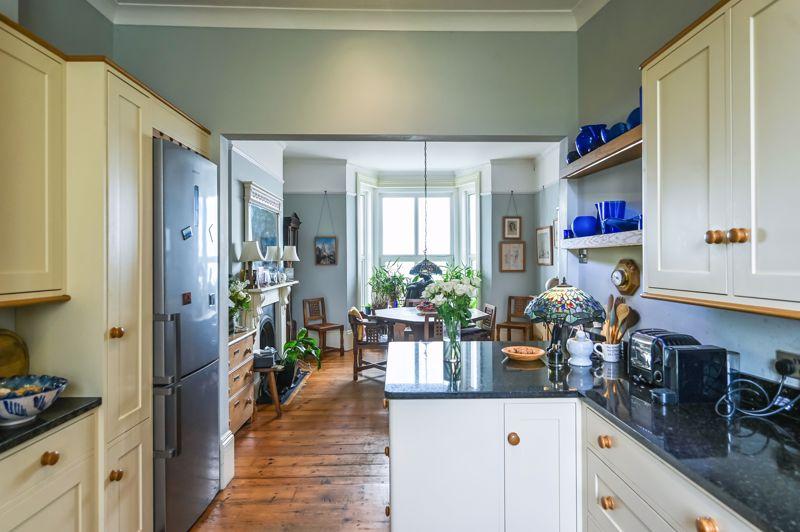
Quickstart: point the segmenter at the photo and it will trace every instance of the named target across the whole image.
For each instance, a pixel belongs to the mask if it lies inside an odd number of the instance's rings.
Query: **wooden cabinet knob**
[[[389,403],[388,399],[384,398],[383,401],[383,407],[384,409],[388,409],[389,405]]]
[[[123,337],[125,333],[125,329],[122,327],[112,327],[109,332],[109,334],[110,338],[114,339],[118,339]]]
[[[727,236],[729,242],[734,243],[746,243],[749,238],[749,233],[747,229],[743,228],[733,228],[728,231]]]
[[[390,455],[390,450],[389,446],[387,446],[384,448],[384,452],[385,456],[389,457]]]
[[[615,503],[614,499],[610,496],[604,496],[600,498],[600,505],[602,509],[607,511],[615,509]]]
[[[390,508],[391,507],[387,505],[385,508],[385,516],[388,517],[389,517],[391,513]]]
[[[252,398],[247,398],[245,402],[245,404],[246,406],[252,404],[253,402]]]
[[[602,449],[606,449],[611,448],[612,444],[612,440],[610,436],[606,435],[601,435],[597,437],[598,446]]]
[[[697,532],[719,532],[719,528],[716,521],[712,517],[698,517],[696,520],[696,528]]]
[[[246,372],[245,377],[247,379],[252,378],[253,374],[254,376],[254,371],[251,369]]]
[[[708,230],[705,234],[705,242],[708,244],[721,244],[725,242],[725,233],[720,230]]]
[[[512,432],[508,434],[507,439],[509,444],[513,446],[515,446],[519,444],[521,440],[518,434],[514,432]]]
[[[57,451],[47,451],[43,453],[39,463],[43,466],[53,466],[58,463],[61,454]]]
[[[109,475],[109,481],[114,482],[116,482],[121,481],[124,475],[124,471],[122,470],[112,470]]]

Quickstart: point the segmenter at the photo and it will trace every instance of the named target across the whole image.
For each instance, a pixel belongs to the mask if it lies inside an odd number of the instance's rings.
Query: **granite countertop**
[[[59,397],[52,406],[39,415],[33,422],[24,425],[12,427],[0,427],[0,453],[4,452],[55,428],[77,417],[82,414],[100,406],[102,400],[98,397]]]
[[[510,363],[500,351],[506,342],[463,343],[461,365],[443,363],[442,343],[421,344],[402,342],[390,344],[384,396],[391,399],[580,397],[591,408],[760,529],[784,532],[800,530],[800,508],[795,503],[800,495],[800,425],[784,418],[780,420],[742,417],[729,421],[715,414],[713,404],[685,404],[666,407],[651,404],[648,390],[632,384],[617,363],[601,367],[568,369],[556,372],[541,363]]]

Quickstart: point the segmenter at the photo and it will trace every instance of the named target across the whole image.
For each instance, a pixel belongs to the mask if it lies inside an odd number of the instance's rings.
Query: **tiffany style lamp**
[[[605,320],[605,311],[600,303],[585,291],[567,284],[564,279],[560,284],[544,292],[528,304],[524,313],[535,322],[545,322],[553,325],[551,344],[548,349],[547,358],[548,365],[560,366],[566,363],[569,356],[566,347],[566,341],[570,336],[574,326]]]

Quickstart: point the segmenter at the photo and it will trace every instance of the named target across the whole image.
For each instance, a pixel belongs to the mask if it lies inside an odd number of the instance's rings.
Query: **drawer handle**
[[[109,481],[114,482],[116,482],[121,481],[124,475],[124,471],[122,470],[112,470],[109,475]]]
[[[252,378],[254,372],[251,368],[251,370],[249,370],[245,373],[245,377],[248,378]]]
[[[245,357],[252,353],[252,349],[250,348],[246,348],[244,352]]]
[[[721,244],[725,242],[725,233],[720,230],[710,230],[705,233],[705,244]]]
[[[235,382],[239,380],[240,380],[241,376],[242,375],[238,374],[233,377],[233,381]]]
[[[612,441],[610,436],[606,435],[601,435],[597,437],[598,446],[602,449],[607,449],[612,447]]]
[[[747,229],[743,228],[733,228],[728,231],[727,236],[728,240],[732,243],[746,243],[749,238],[749,233]]]
[[[510,445],[515,446],[519,444],[520,442],[520,438],[518,434],[514,432],[510,432],[507,437],[507,440]]]
[[[53,466],[57,464],[60,458],[60,453],[57,451],[47,451],[43,453],[39,463],[43,466]]]
[[[604,496],[600,498],[600,505],[602,509],[608,511],[613,510],[616,506],[614,499],[610,496]]]
[[[698,517],[696,520],[696,528],[697,532],[719,532],[719,528],[715,519],[708,517]]]
[[[234,402],[234,408],[237,408],[239,405],[241,401],[239,400],[238,400]]]
[[[109,334],[110,338],[114,339],[118,339],[123,337],[126,331],[123,327],[115,327],[117,326],[110,328]]]
[[[233,353],[233,357],[235,358],[240,353],[240,349],[235,349]]]

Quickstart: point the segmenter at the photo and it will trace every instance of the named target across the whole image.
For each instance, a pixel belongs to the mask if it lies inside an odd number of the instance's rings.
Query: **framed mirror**
[[[266,255],[269,246],[279,246],[279,235],[280,227],[279,220],[281,209],[281,199],[252,181],[243,182],[244,189],[245,213],[245,240],[255,240],[259,242],[262,254]]]

